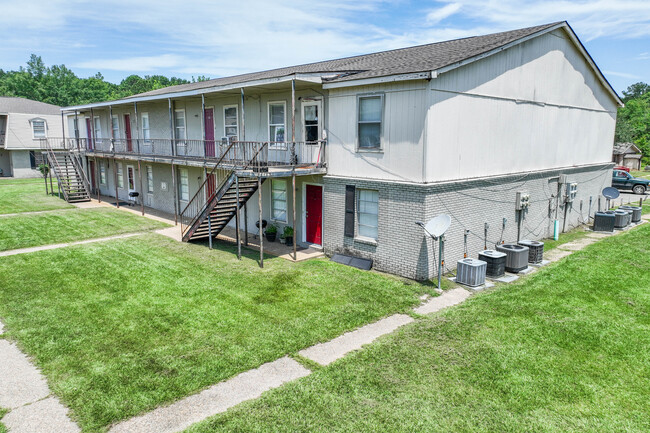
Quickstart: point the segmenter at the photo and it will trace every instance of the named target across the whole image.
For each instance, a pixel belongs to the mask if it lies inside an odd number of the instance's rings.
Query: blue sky
[[[619,93],[633,83],[640,81],[650,83],[650,1],[601,0],[597,1],[523,1],[501,0],[386,1],[370,0],[316,2],[312,0],[283,1],[139,0],[86,1],[82,0],[2,0],[0,19],[0,69],[11,70],[23,66],[31,53],[41,55],[46,64],[64,64],[83,77],[100,72],[110,81],[117,82],[131,74],[158,74],[188,78],[201,75],[217,77],[463,37],[490,33],[564,20],[568,21],[610,82]]]

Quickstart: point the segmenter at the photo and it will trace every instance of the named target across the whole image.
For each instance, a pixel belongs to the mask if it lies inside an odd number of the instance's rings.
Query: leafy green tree
[[[635,83],[623,92],[624,96],[625,106],[618,109],[615,142],[632,142],[640,148],[643,154],[643,164],[650,164],[650,85],[643,83]]]

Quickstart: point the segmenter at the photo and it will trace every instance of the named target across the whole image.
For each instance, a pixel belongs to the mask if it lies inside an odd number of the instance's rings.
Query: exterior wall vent
[[[529,251],[528,262],[534,264],[540,264],[543,260],[544,242],[539,241],[527,240],[522,240],[517,243],[522,246],[528,247]]]
[[[632,216],[631,221],[632,222],[636,223],[641,221],[642,211],[642,207],[636,206],[620,206],[619,209],[631,211],[632,212]]]
[[[507,254],[493,250],[486,250],[479,252],[478,259],[487,263],[486,276],[493,278],[497,278],[501,277],[505,275],[505,270],[506,260]]]
[[[529,248],[527,247],[515,244],[503,244],[496,247],[497,250],[506,254],[506,261],[505,270],[508,272],[517,273],[524,270],[528,267],[528,262]]]
[[[466,258],[457,261],[457,271],[456,282],[462,284],[473,287],[479,286],[485,284],[487,263],[481,260],[470,258]]]
[[[594,221],[593,230],[601,232],[613,232],[615,227],[615,221],[616,217],[613,211],[606,211],[604,212],[596,212],[594,217]]]

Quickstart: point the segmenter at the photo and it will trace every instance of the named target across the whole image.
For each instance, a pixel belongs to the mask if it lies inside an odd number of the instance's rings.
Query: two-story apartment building
[[[41,175],[37,167],[41,154],[40,141],[48,137],[60,137],[62,133],[62,123],[60,107],[53,105],[18,97],[0,97],[0,175],[6,177],[10,176],[17,177],[37,177]]]
[[[617,107],[622,103],[566,21],[535,27],[169,87],[119,100],[64,108],[67,117],[66,147],[80,150],[87,158],[90,183],[103,194],[127,199],[130,192],[137,192],[144,205],[178,215],[185,241],[215,235],[225,224],[254,227],[259,218],[279,226],[293,226],[297,244],[321,247],[328,254],[343,252],[372,259],[376,269],[423,280],[436,274],[430,240],[415,223],[445,212],[453,218],[446,236],[446,257],[449,262],[499,242],[551,235],[555,219],[566,229],[587,221],[600,204],[600,190],[611,182],[611,156]],[[520,209],[517,192],[529,196],[528,206]]]

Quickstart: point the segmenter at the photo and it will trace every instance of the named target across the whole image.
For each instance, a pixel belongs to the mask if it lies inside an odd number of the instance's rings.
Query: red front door
[[[126,145],[128,153],[133,151],[131,132],[130,115],[128,114],[124,114],[125,131]]]
[[[92,150],[93,148],[93,141],[92,136],[93,132],[90,118],[86,118],[87,137],[88,141],[88,150]]]
[[[213,174],[208,174],[207,177],[206,187],[207,193],[206,201],[210,199],[214,194],[216,185],[215,184],[215,178]]]
[[[306,242],[318,245],[322,245],[322,186],[314,185],[306,185],[306,195],[305,199],[306,203]]]
[[[214,112],[213,108],[206,108],[205,111],[204,123],[205,133],[205,157],[215,157],[214,124]]]

